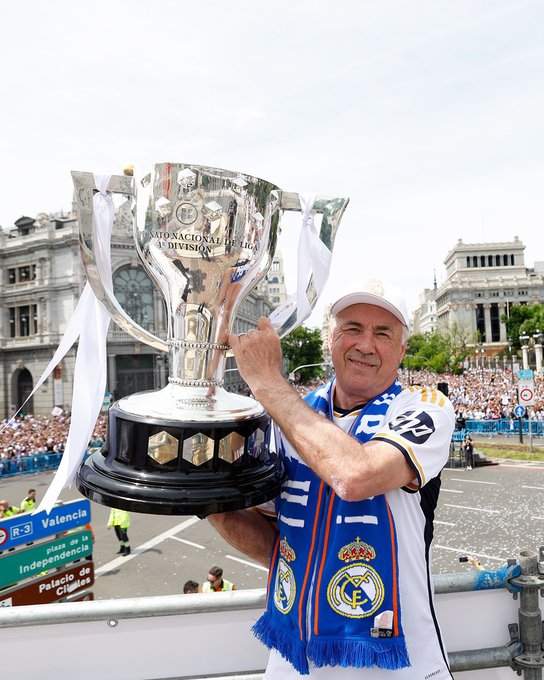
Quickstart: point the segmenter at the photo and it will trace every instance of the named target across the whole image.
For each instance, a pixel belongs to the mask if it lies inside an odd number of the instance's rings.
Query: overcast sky
[[[3,3],[0,22],[0,226],[8,229],[18,217],[71,208],[71,169],[117,174],[129,162],[139,169],[161,161],[207,164],[237,170],[268,179],[284,189],[350,197],[350,203],[338,233],[330,282],[312,320],[317,325],[322,306],[344,283],[367,271],[379,271],[405,289],[409,308],[415,308],[421,290],[444,278],[443,259],[460,238],[466,243],[509,241],[517,235],[526,244],[525,265],[544,259],[544,41],[544,2],[516,0],[361,0],[329,2],[298,0],[257,3],[253,1],[114,0],[86,2],[50,0],[43,3]],[[283,253],[291,273],[297,236],[284,241]]]

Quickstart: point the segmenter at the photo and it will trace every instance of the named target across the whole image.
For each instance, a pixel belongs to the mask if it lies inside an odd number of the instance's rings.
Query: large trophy
[[[93,210],[93,196],[98,191],[93,173],[72,172],[79,212],[81,251],[88,279],[94,292],[117,325],[138,340],[168,354],[169,378],[166,388],[133,394],[116,401],[109,409],[108,436],[105,449],[88,457],[78,472],[77,487],[87,498],[112,507],[153,514],[204,515],[253,506],[277,496],[284,477],[282,462],[269,447],[269,418],[261,405],[252,398],[228,392],[222,387],[228,338],[239,305],[267,273],[275,251],[282,211],[301,211],[299,194],[283,192],[269,182],[237,172],[180,163],[162,163],[140,181],[128,175],[110,177],[107,193],[127,196],[133,217],[135,246],[144,266],[164,296],[168,323],[168,339],[162,340],[132,321],[115,298],[111,285],[111,271],[105,274],[98,261],[97,220]],[[322,214],[319,238],[331,251],[340,219],[349,200],[317,196],[312,211]],[[297,312],[294,308],[277,331],[282,336],[297,326]],[[312,308],[318,296],[311,276],[305,294]]]

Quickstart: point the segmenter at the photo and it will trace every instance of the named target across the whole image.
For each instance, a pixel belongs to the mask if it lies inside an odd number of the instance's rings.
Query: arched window
[[[121,268],[115,272],[113,279],[114,294],[121,305],[128,315],[139,325],[146,329],[154,329],[154,317],[153,294],[154,284],[142,267],[135,267],[129,265]]]

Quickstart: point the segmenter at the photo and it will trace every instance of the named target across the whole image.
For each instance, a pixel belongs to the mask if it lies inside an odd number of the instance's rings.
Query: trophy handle
[[[318,237],[326,247],[332,252],[335,238],[341,218],[349,202],[349,198],[336,198],[318,195],[315,200],[312,211],[322,215],[322,219]],[[302,212],[302,208],[299,193],[281,191],[276,190],[279,201],[279,206],[281,210]],[[295,300],[290,307],[291,314],[276,330],[281,339],[297,327],[297,305]],[[311,310],[315,307],[319,294],[312,271],[306,290],[306,294]]]
[[[93,173],[72,171],[72,176],[79,213],[79,226],[80,248],[83,262],[89,283],[97,298],[107,311],[114,322],[123,330],[139,341],[165,352],[169,351],[168,343],[143,328],[127,315],[115,297],[112,288],[104,285],[95,253],[96,247],[95,221],[93,217],[93,195],[97,188]],[[108,185],[108,192],[135,197],[135,182],[132,176],[111,176]]]

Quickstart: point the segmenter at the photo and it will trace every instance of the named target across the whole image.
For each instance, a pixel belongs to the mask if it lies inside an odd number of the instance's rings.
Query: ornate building
[[[3,383],[0,395],[0,413],[7,418],[25,401],[54,355],[86,282],[80,255],[78,226],[75,211],[68,214],[49,215],[41,214],[37,218],[21,217],[10,231],[0,231],[0,361]],[[141,326],[160,338],[166,338],[166,314],[162,296],[140,264],[133,242],[131,214],[127,202],[118,207],[115,218],[111,247],[114,293],[126,312]],[[116,399],[138,391],[160,388],[166,384],[168,373],[165,355],[139,342],[111,322],[108,337],[108,367],[107,388]],[[25,413],[49,414],[56,406],[69,411],[71,406],[76,347],[70,350],[24,408]],[[234,326],[234,332],[244,332],[255,326],[258,316],[269,314],[277,304],[270,300],[267,285],[261,285],[240,304]],[[228,358],[224,385],[228,389],[246,389],[236,369],[233,358]],[[283,276],[280,265],[279,273],[271,271],[270,277]]]
[[[502,315],[509,315],[510,306],[540,304],[544,303],[544,262],[536,262],[533,268],[526,267],[524,260],[525,247],[516,235],[513,241],[498,243],[485,243],[465,244],[461,239],[445,258],[446,280],[437,290],[430,291],[414,315],[415,323],[423,331],[422,318],[433,311],[428,305],[434,301],[436,305],[436,328],[451,328],[454,323],[478,337],[486,349],[487,354],[491,354],[507,346],[507,337],[505,325],[501,320]]]

